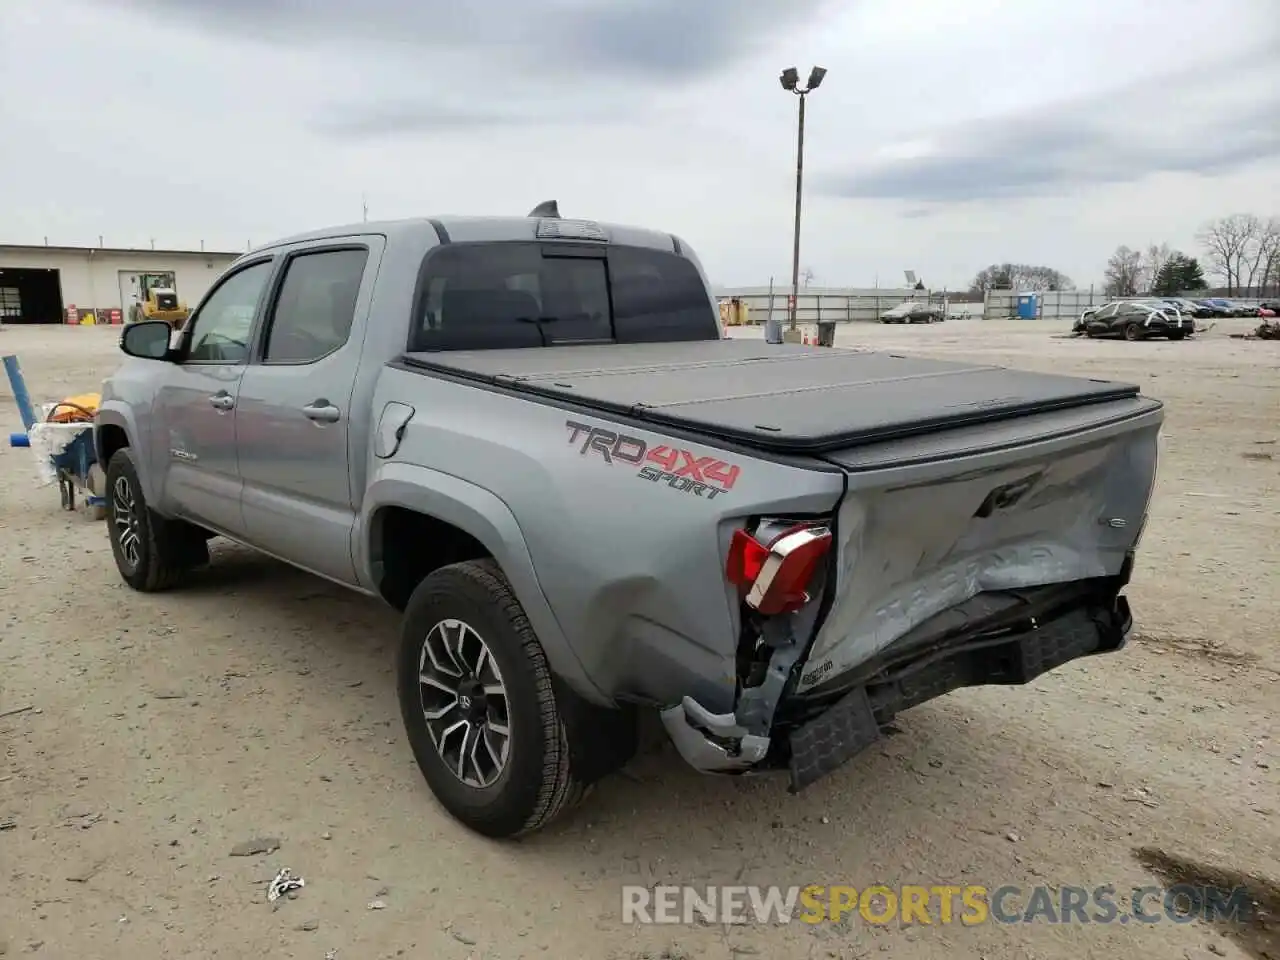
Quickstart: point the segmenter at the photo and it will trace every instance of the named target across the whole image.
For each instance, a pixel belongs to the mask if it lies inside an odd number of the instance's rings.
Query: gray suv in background
[[[656,710],[682,756],[701,771],[737,775],[783,770],[796,791],[867,747],[897,712],[967,684],[1023,684],[1073,658],[1121,648],[1132,621],[1124,595],[1154,482],[1162,407],[1130,385],[907,357],[722,338],[715,301],[689,245],[665,232],[561,218],[552,203],[526,217],[419,219],[317,230],[252,251],[230,266],[176,334],[164,323],[134,323],[121,336],[126,362],[106,381],[95,430],[98,457],[106,472],[109,536],[120,575],[137,591],[165,590],[209,560],[208,540],[225,536],[404,611],[397,685],[408,742],[433,793],[454,817],[491,837],[538,829],[633,754],[638,710]]]

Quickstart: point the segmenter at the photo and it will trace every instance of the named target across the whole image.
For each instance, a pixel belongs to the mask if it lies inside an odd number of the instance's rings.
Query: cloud
[[[482,0],[466,4],[445,0],[253,0],[125,0],[129,5],[162,17],[183,18],[240,38],[266,38],[291,46],[372,43],[428,66],[432,58],[471,59],[475,73],[458,79],[468,85],[493,64],[482,59],[486,54],[502,54],[507,66],[524,66],[543,78],[569,79],[588,84],[596,77],[626,77],[654,83],[678,83],[715,71],[731,58],[742,56],[780,28],[802,24],[832,0],[791,0],[787,3],[743,3],[738,0]]]
[[[507,111],[480,109],[472,106],[407,102],[402,103],[368,104],[329,108],[311,125],[319,132],[341,137],[380,137],[388,135],[409,135],[446,130],[474,130],[495,126],[516,126],[544,123],[549,118],[512,110]]]
[[[341,0],[3,0],[0,83],[22,95],[0,98],[0,127],[19,149],[0,151],[0,240],[113,244],[234,248],[361,217],[364,198],[372,220],[429,214],[510,214],[554,196],[567,214],[669,229],[695,249],[717,284],[764,284],[791,272],[796,101],[777,86],[784,66],[831,68],[822,89],[809,101],[801,263],[831,285],[867,285],[913,268],[933,286],[959,285],[985,262],[1046,262],[1086,284],[1118,243],[1166,242],[1193,252],[1199,225],[1235,209],[1275,214],[1276,76],[1258,72],[1275,61],[1273,39],[1260,60],[1238,45],[1206,43],[1203,0],[1163,0],[1155,18],[1149,0],[909,0],[472,0]],[[1261,38],[1276,31],[1275,0],[1220,0],[1209,19],[1224,36]],[[163,145],[139,151],[140,124],[164,130]],[[1233,63],[1207,67],[1196,59],[1230,48]]]
[[[325,105],[311,123],[316,131],[332,135],[378,137],[528,125],[539,122],[584,124],[642,111],[648,94],[682,87],[717,72],[789,28],[804,24],[834,0],[792,0],[788,3],[743,3],[738,0],[486,0],[465,4],[444,0],[308,0],[304,5],[294,0],[123,0],[131,7],[154,18],[189,23],[233,40],[266,41],[294,50],[321,50],[347,58],[379,58],[383,70],[396,73],[401,79],[399,92],[350,97]]]
[[[1222,73],[1208,77],[1188,69],[1087,97],[972,121],[938,132],[934,138],[884,146],[879,157],[843,173],[825,172],[817,176],[818,189],[830,196],[865,199],[889,199],[940,204],[1062,194],[1095,185],[1129,183],[1160,173],[1220,174],[1280,156],[1280,128],[1273,119],[1280,113],[1280,62],[1248,59],[1247,50],[1239,62],[1215,64]]]

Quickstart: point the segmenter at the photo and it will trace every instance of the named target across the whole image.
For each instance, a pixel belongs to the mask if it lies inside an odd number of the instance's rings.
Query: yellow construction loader
[[[139,300],[132,305],[130,318],[131,322],[151,320],[164,320],[176,329],[180,329],[189,318],[189,311],[186,305],[178,299],[173,274],[142,274],[138,280]]]

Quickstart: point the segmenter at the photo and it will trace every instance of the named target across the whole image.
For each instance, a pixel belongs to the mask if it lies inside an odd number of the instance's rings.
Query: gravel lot
[[[777,780],[738,782],[696,776],[662,745],[604,784],[568,822],[516,845],[485,842],[459,828],[433,805],[401,733],[392,675],[393,612],[233,545],[218,546],[212,568],[179,593],[138,596],[118,580],[102,524],[59,510],[56,489],[36,486],[29,450],[0,448],[0,955],[112,958],[520,958],[768,960],[863,958],[1280,957],[1280,926],[1220,929],[1201,924],[909,926],[623,926],[620,887],[629,883],[1063,884],[1132,886],[1249,877],[1264,907],[1279,912],[1280,794],[1280,344],[1229,340],[1223,325],[1198,341],[1127,344],[1057,338],[1066,323],[1012,322],[842,329],[840,342],[1133,381],[1167,403],[1165,443],[1153,513],[1130,594],[1139,628],[1126,652],[1061,669],[1027,687],[964,690],[902,716],[897,734],[796,798]],[[111,329],[0,329],[0,353],[17,353],[37,401],[94,389],[118,358]],[[266,883],[281,865],[306,878],[306,888],[276,909],[265,901]],[[233,858],[235,845],[254,837],[279,838],[278,852]],[[7,384],[0,382],[2,433],[19,425]]]

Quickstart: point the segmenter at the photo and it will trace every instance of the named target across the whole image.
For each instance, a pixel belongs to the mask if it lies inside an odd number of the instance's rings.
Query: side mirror
[[[120,349],[127,355],[143,359],[160,360],[166,359],[170,351],[170,340],[173,330],[167,321],[143,321],[126,325],[120,339]]]

